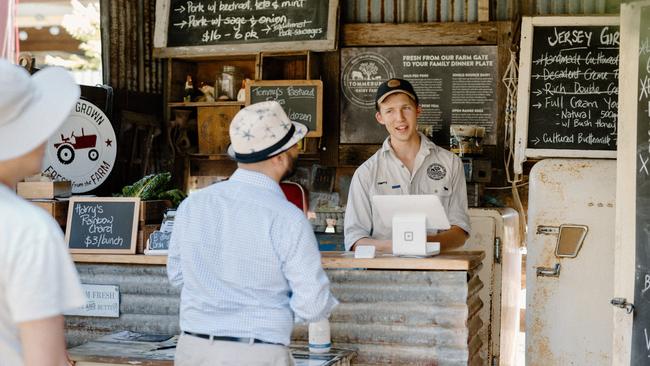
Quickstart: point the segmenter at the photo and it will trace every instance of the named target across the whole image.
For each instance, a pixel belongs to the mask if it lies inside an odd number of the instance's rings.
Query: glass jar
[[[223,67],[222,72],[217,75],[215,86],[215,89],[217,93],[216,99],[221,100],[237,100],[237,94],[241,87],[243,79],[243,76],[240,70],[234,66],[227,65]]]

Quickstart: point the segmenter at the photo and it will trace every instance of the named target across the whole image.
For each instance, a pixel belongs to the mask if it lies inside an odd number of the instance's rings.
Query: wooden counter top
[[[484,252],[474,251],[472,252],[460,252],[444,253],[430,258],[417,258],[397,257],[390,255],[381,255],[372,259],[354,259],[354,252],[321,252],[323,267],[327,269],[340,268],[392,269],[401,270],[470,270],[479,265],[485,256]],[[131,264],[166,265],[167,256],[128,255],[84,254],[72,254],[73,260],[78,263],[98,263]]]
[[[158,265],[166,265],[167,261],[167,255],[146,255],[140,254],[132,255],[112,254],[114,255],[106,254],[71,254],[73,261],[77,263],[95,263],[118,264],[135,264]]]
[[[479,265],[485,256],[484,252],[480,251],[473,251],[471,252],[460,252],[444,253],[436,256],[425,258],[399,257],[387,254],[379,255],[372,259],[354,259],[354,252],[321,252],[323,267],[327,269],[340,268],[390,269],[403,270],[469,270],[474,268]]]

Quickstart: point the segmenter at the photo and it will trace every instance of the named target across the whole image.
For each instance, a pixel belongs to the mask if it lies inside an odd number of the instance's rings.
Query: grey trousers
[[[184,334],[180,336],[176,350],[174,364],[176,366],[242,366],[246,365],[255,366],[294,366],[295,364],[288,348],[284,346],[263,344],[249,344],[236,342],[222,341],[213,341]]]

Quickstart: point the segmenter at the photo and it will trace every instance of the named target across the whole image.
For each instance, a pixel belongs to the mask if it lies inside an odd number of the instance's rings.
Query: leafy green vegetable
[[[121,192],[121,196],[128,197],[139,197],[143,200],[166,199],[171,200],[175,207],[187,196],[183,192],[178,189],[174,189],[168,190],[168,186],[171,179],[171,173],[167,172],[162,173],[147,175],[131,185],[128,185],[122,188]]]

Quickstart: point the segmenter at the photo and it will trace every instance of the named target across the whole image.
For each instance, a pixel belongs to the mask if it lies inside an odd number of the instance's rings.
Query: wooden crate
[[[46,200],[48,201],[43,200],[41,201],[32,201],[33,204],[43,209],[54,218],[61,227],[65,227],[67,222],[68,210],[69,201]]]
[[[198,107],[197,119],[198,129],[198,146],[200,154],[223,154],[227,152],[228,145],[230,144],[229,133],[229,129],[230,123],[235,114],[242,108],[238,105],[227,105],[223,106]]]
[[[17,194],[26,199],[52,199],[56,197],[69,197],[71,194],[71,181],[56,181],[54,182],[19,182],[17,185]]]
[[[139,216],[139,221],[141,225],[146,224],[161,224],[164,214],[167,209],[171,207],[171,201],[167,200],[149,200],[147,201],[141,201],[140,205]]]
[[[143,254],[146,247],[146,244],[149,237],[153,232],[160,229],[160,224],[144,225],[139,225],[139,226],[136,244],[136,254]]]

